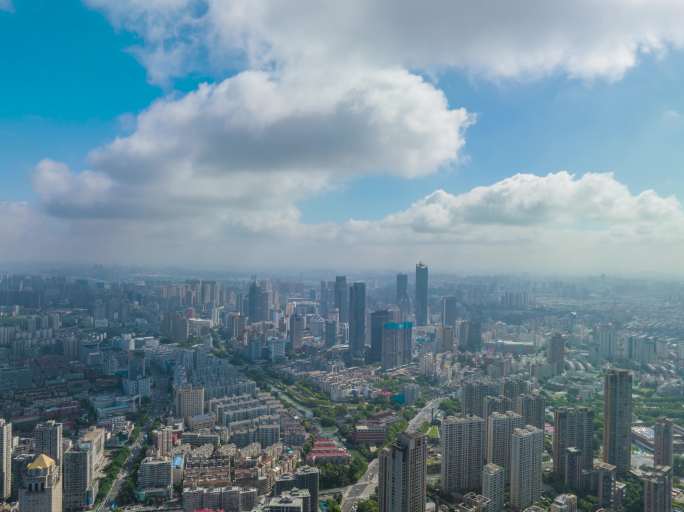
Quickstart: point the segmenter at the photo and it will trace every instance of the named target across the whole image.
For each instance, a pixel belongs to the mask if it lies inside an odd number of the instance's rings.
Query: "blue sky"
[[[684,112],[684,54],[673,53],[664,58],[643,57],[641,64],[616,83],[599,80],[591,82],[554,76],[540,81],[502,80],[496,83],[451,71],[437,79],[453,107],[465,107],[477,115],[477,122],[469,129],[465,149],[466,161],[432,176],[411,181],[385,176],[366,177],[304,202],[301,206],[306,221],[338,221],[350,218],[377,218],[396,210],[440,187],[455,193],[497,181],[517,172],[547,173],[563,169],[578,173],[589,171],[611,171],[635,191],[651,188],[662,194],[684,195],[684,146],[680,145],[684,131],[684,120],[670,119],[666,112]],[[87,8],[79,0],[25,0],[15,3],[15,13],[0,13],[0,67],[4,73],[0,85],[0,171],[3,177],[3,200],[33,200],[29,174],[39,159],[48,157],[65,162],[76,168],[83,168],[88,151],[109,141],[126,128],[120,117],[137,113],[166,91],[147,82],[145,69],[128,49],[140,40],[125,30],[115,30],[101,13]],[[174,81],[172,89],[187,91],[203,79],[192,77]]]
[[[406,172],[356,172],[351,179],[328,179],[323,185],[282,203],[284,212],[296,209],[301,224],[345,224],[350,218],[377,222],[442,188],[455,197],[481,185],[489,186],[520,172],[542,176],[565,169],[580,176],[587,172],[614,172],[616,181],[627,186],[633,195],[652,188],[660,198],[673,195],[684,198],[684,147],[680,144],[684,133],[684,54],[675,43],[665,51],[635,52],[636,65],[625,65],[616,78],[611,71],[569,72],[576,61],[552,63],[552,72],[533,73],[499,71],[484,53],[482,67],[502,76],[479,72],[479,64],[438,65],[439,73],[430,70],[434,63],[409,67],[411,75],[419,75],[448,98],[448,109],[466,108],[477,120],[464,130],[464,143],[456,157],[442,158],[439,169],[408,179]],[[41,159],[58,162],[74,176],[94,165],[89,155],[94,149],[105,147],[118,136],[128,136],[133,129],[132,120],[155,101],[166,96],[180,98],[206,81],[213,84],[239,76],[250,64],[230,72],[225,65],[197,71],[188,65],[181,73],[169,73],[162,84],[153,83],[154,66],[143,57],[161,44],[134,17],[149,14],[143,1],[90,0],[99,10],[78,0],[15,0],[13,12],[0,11],[0,192],[0,202],[28,201],[36,211],[48,211],[57,216],[64,215],[44,201],[51,190],[37,190],[31,180]],[[278,33],[268,40],[283,68],[293,68],[298,49],[288,48],[278,54]],[[328,64],[334,72],[344,73],[349,63],[336,63],[333,55]],[[109,187],[111,171],[96,169]],[[216,49],[206,46],[202,51],[209,62]],[[172,27],[161,46],[165,49],[174,32]],[[178,14],[178,27],[187,20]],[[194,15],[206,13],[193,7]],[[144,53],[133,54],[134,46]]]

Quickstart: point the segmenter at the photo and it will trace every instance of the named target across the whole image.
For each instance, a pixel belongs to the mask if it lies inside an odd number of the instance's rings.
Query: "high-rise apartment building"
[[[504,509],[505,493],[505,484],[506,478],[504,468],[496,464],[488,463],[483,467],[482,482],[482,495],[491,500],[485,512],[502,512]]]
[[[92,449],[79,449],[71,449],[64,454],[63,475],[63,509],[66,511],[75,511],[82,510],[94,504],[97,493],[97,483],[93,477]]]
[[[202,387],[185,386],[175,390],[175,404],[176,416],[177,416],[187,422],[191,417],[204,414],[204,388]]]
[[[55,460],[42,452],[26,468],[19,491],[19,507],[21,511],[40,512],[62,512],[62,482],[60,476],[60,469]]]
[[[364,357],[365,351],[366,329],[366,284],[362,282],[354,282],[350,288],[349,293],[349,328],[350,348],[353,357],[358,358]]]
[[[382,450],[379,457],[379,473],[378,502],[380,512],[421,512],[425,511],[426,492],[427,437],[420,433],[408,433],[404,432],[399,435],[395,443],[391,446]]]
[[[482,472],[484,458],[484,450],[485,428],[484,420],[480,417],[469,415],[460,415],[446,417],[442,422],[441,431],[442,452],[441,469],[441,482],[443,491],[449,493],[456,493],[463,494],[470,491],[480,490],[481,486]]]
[[[644,496],[644,512],[672,512],[672,468],[669,466],[656,466],[653,470],[646,473],[642,477]]]
[[[415,276],[416,280],[415,297],[415,310],[416,326],[425,326],[428,322],[428,290],[429,286],[428,267],[420,261],[416,266],[416,272]]]
[[[533,504],[541,498],[542,488],[542,459],[544,436],[543,431],[531,425],[513,431],[511,449],[511,475],[510,494],[512,507],[516,510],[523,510]]]
[[[513,431],[518,428],[523,428],[525,425],[523,418],[518,414],[511,411],[504,412],[506,413],[494,412],[489,416],[487,424],[487,442],[486,459],[488,463],[492,463],[503,469],[505,482],[508,483],[510,476],[510,467],[511,443]]]
[[[560,407],[555,410],[554,415],[553,460],[554,473],[560,478],[564,478],[566,470],[567,452],[568,448],[574,448],[580,451],[579,471],[585,470],[590,471],[593,467],[594,452],[593,447],[594,425],[593,426],[594,415],[593,411],[586,407]]]
[[[657,419],[654,429],[654,442],[655,446],[654,457],[654,465],[659,466],[673,466],[673,421],[668,418],[662,417]]]
[[[616,487],[616,468],[614,465],[603,462],[598,462],[594,464],[594,473],[596,493],[598,500],[598,504],[603,507],[612,507],[615,501]]]
[[[46,455],[55,462],[59,471],[62,465],[63,457],[63,425],[52,420],[36,425],[34,432],[34,448],[36,453]]]
[[[487,396],[500,396],[502,388],[500,384],[490,379],[485,378],[483,379],[475,379],[465,382],[462,389],[462,395],[463,413],[470,414],[484,418],[484,401]]]
[[[349,323],[349,289],[347,285],[347,281],[346,276],[336,276],[334,290],[335,308],[337,308],[339,313],[339,321],[342,323]]]
[[[631,434],[632,412],[632,373],[622,369],[609,369],[606,373],[604,380],[604,422],[603,445],[603,461],[616,466],[618,475],[625,475],[631,468]]]
[[[298,489],[303,489],[308,490],[310,497],[310,508],[308,512],[318,512],[319,494],[319,488],[320,472],[318,468],[309,466],[300,466],[295,473],[295,484]],[[302,512],[307,512],[306,510]]]
[[[400,320],[405,321],[410,311],[410,298],[408,288],[408,275],[404,273],[399,273],[396,277],[396,303],[402,316]]]
[[[8,422],[4,419],[0,417],[0,502],[7,500],[11,496],[12,484],[12,424]]]
[[[526,425],[532,425],[543,430],[545,423],[545,409],[546,405],[545,398],[541,395],[537,393],[527,393],[519,396],[516,402],[515,411],[523,417]]]

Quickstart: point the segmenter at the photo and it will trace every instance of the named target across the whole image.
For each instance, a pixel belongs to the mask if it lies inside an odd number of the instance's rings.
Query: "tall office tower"
[[[63,452],[63,425],[52,420],[43,423],[39,423],[34,430],[34,444],[35,452],[39,454],[45,454],[56,463],[58,471],[62,468]]]
[[[453,352],[455,349],[454,343],[455,339],[454,332],[454,326],[442,326],[440,330],[441,339],[440,340],[440,348],[442,352]]]
[[[128,380],[137,380],[146,377],[146,359],[144,350],[132,350],[128,352]]]
[[[543,430],[545,422],[545,409],[546,405],[544,397],[542,395],[534,393],[528,393],[520,396],[518,398],[515,411],[523,417],[527,425],[532,425]]]
[[[456,493],[463,494],[469,491],[479,490],[481,486],[482,471],[484,458],[484,420],[480,417],[469,415],[460,415],[446,417],[442,422],[441,431],[442,448],[441,473],[441,480],[442,490],[447,493]]]
[[[319,494],[319,488],[320,472],[318,468],[307,466],[300,466],[295,473],[295,484],[298,489],[304,489],[308,490],[310,497],[310,507],[309,511],[304,510],[303,512],[318,512]]]
[[[320,284],[319,311],[320,315],[324,318],[328,318],[328,316],[331,310],[334,309],[334,282],[331,288],[329,288],[329,282],[325,281],[321,281]]]
[[[482,495],[491,500],[486,510],[488,512],[501,512],[504,510],[505,490],[505,470],[500,466],[493,463],[484,465],[482,477]]]
[[[304,332],[306,328],[306,318],[304,315],[297,313],[293,313],[289,318],[289,340],[292,350],[297,351],[302,347]]]
[[[415,301],[415,316],[417,326],[423,326],[427,325],[428,321],[428,267],[420,261],[416,266],[416,278]]]
[[[577,512],[577,497],[573,494],[561,494],[555,498],[550,508],[550,512]]]
[[[427,452],[427,439],[424,434],[404,432],[400,434],[391,447],[383,449],[379,457],[379,471],[378,502],[380,512],[424,512],[426,502],[426,474]]]
[[[93,476],[92,450],[84,449],[73,449],[68,451],[64,455],[63,480],[63,509],[66,511],[72,511],[81,510],[93,504],[95,500],[97,492],[97,485],[94,485]]]
[[[413,327],[411,322],[389,322],[383,325],[382,334],[381,363],[383,369],[395,368],[410,363],[412,359],[413,348],[412,335],[412,329]]]
[[[7,500],[11,496],[12,482],[12,448],[13,444],[12,437],[12,424],[0,417],[0,502]]]
[[[654,430],[655,435],[654,442],[655,446],[654,459],[654,465],[659,466],[673,466],[673,423],[671,419],[663,417],[657,419]]]
[[[554,473],[560,478],[564,478],[566,467],[567,449],[572,447],[580,451],[581,457],[579,462],[580,470],[590,471],[593,467],[593,459],[594,455],[593,446],[594,427],[593,423],[594,417],[593,411],[586,407],[571,408],[567,407],[558,407],[554,413],[553,460]]]
[[[557,375],[562,373],[564,369],[565,359],[565,339],[561,334],[557,333],[552,336],[548,342],[547,353],[547,362],[551,367],[554,374]]]
[[[644,512],[672,512],[672,468],[669,466],[656,466],[653,470],[646,473],[642,476],[644,495]]]
[[[204,414],[204,387],[199,387],[185,386],[175,390],[175,404],[176,416],[187,422],[191,417]]]
[[[515,429],[525,427],[524,419],[518,414],[511,411],[502,413],[496,412],[490,415],[487,424],[486,458],[487,462],[495,464],[503,469],[504,473],[504,481],[508,483],[510,476],[510,464],[511,444],[512,434]]]
[[[599,356],[610,361],[616,359],[619,353],[617,334],[615,327],[611,324],[598,324],[593,331],[593,337],[597,352]]]
[[[603,507],[610,507],[614,504],[616,491],[616,468],[614,465],[603,462],[597,462],[594,466],[594,477],[596,480],[596,494],[598,498],[598,504]]]
[[[511,484],[510,488],[511,504],[515,510],[522,510],[536,502],[541,498],[542,486],[542,458],[544,438],[543,431],[531,425],[514,430],[511,443]]]
[[[362,282],[354,282],[350,288],[349,293],[350,300],[349,305],[350,348],[353,357],[360,358],[364,356],[365,352],[366,326],[366,284]]]
[[[410,299],[408,289],[408,275],[404,273],[399,273],[396,277],[396,303],[402,316],[401,320],[405,320],[410,312]]]
[[[19,490],[19,507],[21,511],[40,512],[62,512],[62,484],[60,476],[60,470],[55,460],[45,454],[40,453],[27,467],[22,479],[22,484]]]
[[[604,422],[603,445],[603,461],[616,466],[618,475],[625,475],[631,468],[631,434],[632,412],[632,375],[630,371],[619,369],[609,369],[606,373],[604,380]]]
[[[455,327],[458,318],[458,314],[459,302],[458,297],[449,296],[443,298],[442,303],[442,326],[448,326]]]
[[[462,392],[462,396],[463,412],[468,415],[470,414],[484,418],[484,400],[486,396],[497,396],[501,394],[501,384],[488,379],[475,379],[467,382],[463,385]]]
[[[379,363],[382,359],[382,344],[383,328],[385,324],[391,322],[394,316],[392,312],[386,309],[372,312],[370,316],[370,340],[371,344],[367,359],[369,363]]]
[[[248,314],[249,322],[252,323],[270,320],[270,315],[272,291],[269,281],[257,282],[255,279],[250,285],[248,296]]]
[[[462,351],[475,352],[479,352],[482,347],[481,323],[477,320],[463,320],[458,325],[458,329],[459,349]]]
[[[335,306],[338,310],[339,314],[339,321],[342,323],[349,323],[349,313],[348,309],[349,305],[349,289],[347,285],[347,281],[346,276],[336,276],[334,291]]]
[[[337,321],[333,320],[325,320],[325,344],[327,347],[331,347],[337,344],[338,326]]]

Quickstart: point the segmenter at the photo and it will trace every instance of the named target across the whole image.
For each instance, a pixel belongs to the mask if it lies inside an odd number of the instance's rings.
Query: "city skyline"
[[[161,2],[95,0],[37,3],[4,1],[0,6],[0,44],[15,51],[0,54],[6,75],[0,86],[6,104],[0,112],[0,211],[6,221],[0,229],[0,264],[22,262],[187,265],[199,268],[324,268],[377,271],[390,261],[400,271],[423,259],[436,271],[640,274],[681,275],[680,255],[684,252],[684,184],[678,177],[684,158],[675,147],[684,130],[680,93],[683,30],[670,22],[683,13],[678,2],[663,1],[657,9],[615,0],[599,6],[581,2],[559,10],[545,6],[538,17],[529,16],[530,4],[513,8],[497,1],[490,16],[476,6],[444,6],[434,3],[420,10],[410,3],[337,6],[342,24],[330,23],[322,5],[298,6],[284,13],[268,1],[262,9],[246,8],[241,16],[227,4],[196,0]],[[471,17],[482,30],[446,30]],[[490,48],[487,30],[502,34]],[[292,18],[289,29],[273,21]],[[609,21],[617,8],[620,22]],[[383,30],[364,29],[377,22]]]

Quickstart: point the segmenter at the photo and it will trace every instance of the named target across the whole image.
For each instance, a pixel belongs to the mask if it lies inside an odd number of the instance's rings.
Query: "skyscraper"
[[[580,469],[590,471],[593,467],[593,441],[594,429],[593,424],[594,414],[592,410],[586,407],[569,408],[565,407],[560,407],[555,410],[554,415],[553,460],[554,473],[560,478],[564,478],[567,454],[567,449],[572,447],[580,451]]]
[[[250,285],[248,297],[248,317],[250,323],[260,322],[269,320],[270,316],[271,302],[272,292],[270,282],[266,281],[258,282],[255,279]]]
[[[427,325],[428,321],[428,267],[420,261],[416,266],[416,278],[415,301],[415,312],[416,324],[419,326],[423,326]]]
[[[654,454],[654,465],[659,466],[673,466],[673,423],[671,419],[663,417],[657,419],[654,430],[655,437],[654,438],[655,449]]]
[[[339,321],[343,323],[349,323],[349,314],[348,310],[349,304],[349,289],[347,285],[347,281],[346,276],[336,276],[334,290],[335,308],[337,308],[339,313]]]
[[[402,316],[401,320],[405,320],[410,311],[410,299],[408,289],[408,275],[404,273],[399,273],[396,277],[396,303]]]
[[[459,348],[461,351],[478,352],[482,349],[482,342],[481,325],[479,321],[475,320],[463,320],[458,325],[458,330]]]
[[[411,362],[413,349],[412,332],[413,327],[411,322],[388,322],[383,325],[382,334],[381,362],[383,369],[388,369],[397,367]]]
[[[459,302],[458,297],[453,296],[443,297],[442,304],[442,326],[448,326],[455,327],[458,316],[458,312]]]
[[[63,483],[63,509],[69,511],[83,510],[85,507],[93,504],[97,493],[97,486],[93,479],[92,450],[84,449],[72,449],[64,454]]]
[[[300,466],[295,473],[295,484],[298,489],[304,489],[308,490],[310,497],[310,510],[302,512],[318,512],[320,470],[317,468],[309,466]]]
[[[353,357],[360,358],[364,356],[365,352],[366,326],[366,285],[362,282],[356,282],[352,284],[349,293],[350,302],[349,305],[349,324],[350,348]]]
[[[27,465],[25,473],[22,479],[22,484],[19,490],[19,506],[21,511],[40,512],[62,512],[62,486],[59,467],[54,459],[41,452],[34,461]]]
[[[645,473],[642,479],[644,487],[644,512],[672,512],[672,468],[669,466],[656,466],[652,471]]]
[[[331,347],[337,344],[338,324],[336,320],[325,320],[325,343],[327,347]]]
[[[372,312],[370,315],[370,350],[368,354],[367,361],[370,363],[379,363],[382,359],[382,344],[383,328],[385,324],[393,320],[393,313],[386,309]]]
[[[488,418],[487,427],[487,445],[486,456],[487,462],[495,464],[503,469],[504,479],[506,483],[510,480],[510,460],[512,435],[514,430],[525,426],[522,416],[511,411],[503,413],[495,412]]]
[[[378,502],[380,512],[421,512],[425,511],[426,495],[427,439],[423,433],[405,433],[400,434],[395,442],[391,447],[383,449],[379,457],[379,473]]]
[[[0,417],[0,502],[8,499],[11,495],[12,483],[12,424]]]
[[[510,490],[511,504],[515,510],[522,510],[539,500],[542,492],[542,473],[543,431],[533,426],[529,425],[524,428],[515,429],[512,436],[511,449],[511,486]]]
[[[554,374],[557,375],[563,372],[565,360],[565,340],[561,334],[557,333],[552,336],[548,341],[547,354],[547,361],[551,367]]]
[[[484,457],[484,445],[485,427],[483,418],[475,416],[458,415],[445,418],[442,423],[441,434],[442,445],[441,478],[442,491],[449,493],[458,493],[463,494],[469,491],[479,490],[481,486],[482,472]]]
[[[43,423],[39,423],[34,430],[34,444],[35,452],[39,454],[45,454],[57,464],[58,473],[61,468],[63,459],[63,425],[52,420]]]
[[[497,464],[489,463],[484,466],[482,478],[482,495],[491,500],[487,508],[487,512],[503,512],[505,493],[505,470]]]
[[[604,422],[603,445],[603,461],[616,466],[618,475],[625,475],[631,468],[631,433],[632,411],[632,373],[622,369],[610,369],[605,373],[604,384]]]

